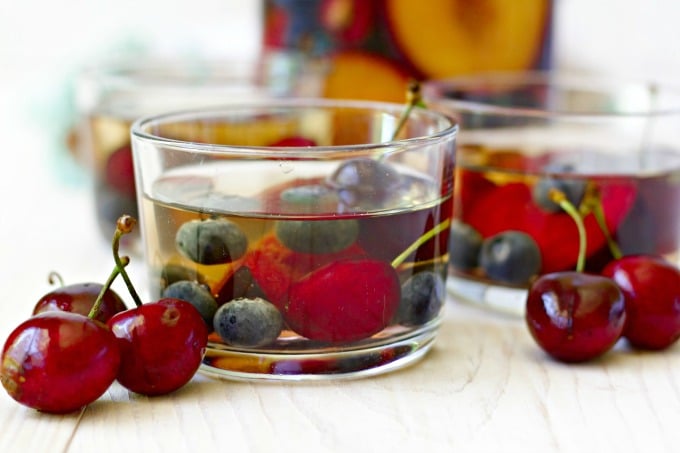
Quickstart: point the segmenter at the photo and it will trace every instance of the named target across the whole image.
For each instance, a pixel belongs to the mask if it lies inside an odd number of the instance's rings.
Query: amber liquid
[[[258,162],[217,162],[171,174],[161,175],[146,193],[142,205],[143,232],[151,278],[150,284],[152,297],[157,297],[168,282],[164,269],[180,267],[207,285],[220,305],[241,294],[233,293],[233,276],[244,266],[248,266],[255,280],[271,278],[273,273],[290,271],[291,283],[333,261],[356,258],[378,260],[390,263],[429,230],[450,218],[452,203],[451,195],[440,196],[440,188],[424,177],[404,174],[405,185],[399,192],[390,195],[389,208],[371,212],[338,212],[337,206],[320,197],[305,209],[287,207],[280,202],[279,194],[287,187],[323,183],[328,164],[296,163],[297,178],[278,183],[274,174],[256,170]],[[276,341],[264,347],[254,349],[229,347],[213,332],[206,361],[211,367],[250,373],[289,373],[293,374],[342,373],[381,365],[409,354],[415,348],[411,344],[381,352],[380,347],[411,337],[438,324],[440,316],[436,316],[425,325],[406,326],[389,319],[378,333],[355,341],[327,343],[306,338],[287,326]],[[248,250],[243,258],[224,264],[203,265],[195,263],[179,252],[174,239],[181,225],[192,220],[223,218],[236,223],[248,238]],[[356,220],[359,226],[356,241],[343,251],[325,255],[294,254],[277,240],[275,230],[277,224],[295,221],[343,221]],[[448,253],[448,228],[415,249],[396,269],[399,279],[402,283],[417,272],[430,271],[446,277]],[[289,288],[280,288],[274,293],[264,285],[256,285],[253,295],[267,299],[285,312]],[[351,350],[365,350],[377,346],[370,358],[344,353]],[[294,261],[298,264],[292,267],[280,266],[283,261]],[[287,174],[284,162],[278,166],[280,176]],[[250,260],[254,253],[261,253],[258,261]],[[300,360],[308,355],[319,359]],[[297,356],[296,360],[286,360],[289,355]],[[314,370],[305,370],[306,363]],[[224,351],[234,351],[225,357]]]

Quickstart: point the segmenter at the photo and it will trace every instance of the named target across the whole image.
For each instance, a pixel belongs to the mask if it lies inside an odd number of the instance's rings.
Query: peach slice
[[[476,72],[499,70],[508,71],[533,68],[540,57],[544,39],[550,27],[551,8],[549,0],[525,0],[519,1],[497,0],[434,0],[426,2],[409,0],[392,0],[385,2],[386,18],[393,40],[406,59],[426,78],[441,78]]]
[[[336,53],[331,58],[331,68],[326,83],[324,96],[328,98],[353,99],[388,101],[402,103],[405,99],[408,80],[408,75],[399,68],[395,63],[379,55],[357,50],[349,50]]]

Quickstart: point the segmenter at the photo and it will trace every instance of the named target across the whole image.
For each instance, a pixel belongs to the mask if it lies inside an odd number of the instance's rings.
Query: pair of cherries
[[[116,266],[105,284],[86,283],[64,286],[45,295],[36,304],[32,316],[13,330],[8,337],[3,348],[0,366],[0,381],[10,396],[21,404],[47,413],[66,413],[74,411],[98,399],[115,380],[131,391],[146,395],[166,394],[180,388],[190,380],[200,366],[207,343],[208,330],[197,309],[190,302],[169,298],[142,304],[125,270],[130,259],[117,255],[121,236],[130,232],[136,222],[131,216],[122,216],[118,220],[113,242],[113,249]],[[137,306],[130,310],[110,287],[112,281],[121,274]]]
[[[532,283],[527,297],[525,317],[530,333],[540,347],[553,357],[563,362],[580,362],[595,358],[610,350],[622,336],[626,338],[629,344],[638,349],[661,350],[669,347],[680,338],[680,272],[676,267],[660,257],[652,255],[635,255],[623,256],[612,241],[610,247],[614,259],[607,264],[599,274],[582,273],[586,251],[586,229],[577,211],[561,193],[553,192],[554,199],[576,222],[580,236],[579,260],[575,271],[558,271],[545,274]]]

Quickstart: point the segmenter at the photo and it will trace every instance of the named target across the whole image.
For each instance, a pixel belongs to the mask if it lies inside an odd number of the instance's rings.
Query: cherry
[[[346,259],[332,262],[311,272],[291,285],[289,298],[283,309],[284,317],[290,328],[309,339],[330,342],[349,342],[364,339],[383,330],[394,318],[401,307],[402,313],[422,310],[427,311],[427,305],[438,301],[428,293],[425,303],[411,291],[412,299],[402,301],[400,284],[396,269],[422,245],[450,227],[450,222],[446,220],[425,233],[407,248],[390,263],[370,258]],[[408,307],[409,303],[415,305],[424,305],[419,307]],[[427,315],[431,320],[435,315],[431,313]]]
[[[22,323],[11,332],[3,347],[0,377],[3,386],[11,397],[20,403],[37,410],[52,413],[66,413],[74,411],[98,399],[116,379],[120,358],[117,342],[112,333],[100,322],[79,314],[60,311],[50,311],[33,316]]]
[[[676,267],[659,257],[648,255],[632,255],[613,260],[603,269],[602,274],[614,280],[621,289],[625,297],[627,317],[623,335],[631,345],[637,348],[655,350],[665,349],[675,343],[680,337],[680,273]]]
[[[531,286],[526,305],[526,320],[530,333],[539,346],[556,359],[567,362],[575,362],[589,360],[610,350],[621,336],[626,318],[625,305],[623,294],[614,281],[606,277],[573,271],[564,271],[544,275],[538,278]]]
[[[117,339],[121,357],[121,365],[117,377],[118,382],[131,391],[149,396],[169,393],[185,385],[194,375],[201,363],[207,342],[208,330],[202,318],[191,303],[177,299],[168,298],[143,304],[135,308],[114,315],[107,324]]]
[[[89,314],[99,294],[105,286],[101,284],[92,282],[64,285],[57,273],[52,273],[49,278],[50,283],[53,283],[53,278],[59,279],[61,284],[59,288],[49,292],[40,298],[33,309],[33,314],[56,310],[77,313],[83,315]],[[112,316],[117,313],[127,309],[126,305],[117,293],[110,288],[106,288],[99,309],[96,314],[94,319],[104,323]]]
[[[385,328],[396,312],[400,299],[400,284],[394,268],[387,262],[366,259],[333,262],[311,273],[294,284],[291,289],[291,295],[284,314],[285,319],[294,330],[309,339],[332,342],[354,341],[369,337]]]
[[[48,303],[46,311],[34,315],[14,329],[7,339],[3,348],[0,366],[0,381],[10,396],[20,403],[38,410],[51,413],[66,413],[74,411],[98,399],[116,379],[120,363],[120,353],[115,336],[97,319],[100,308],[104,306],[108,288],[119,272],[118,264],[91,304],[87,294],[85,302],[67,306],[70,310],[76,306],[79,310],[88,305],[92,305],[88,315],[65,311],[57,304],[56,308]],[[70,298],[75,293],[70,293],[61,301],[72,302]],[[125,266],[129,260],[125,256],[120,265]]]
[[[157,395],[169,393],[181,387],[191,379],[201,364],[208,338],[208,329],[198,310],[189,302],[172,298],[166,298],[153,302],[142,304],[118,256],[119,237],[132,231],[136,222],[134,218],[124,215],[118,220],[113,242],[113,253],[116,264],[137,306],[115,315],[106,323],[117,339],[121,357],[120,369],[117,378],[119,383],[131,391],[146,395]]]
[[[586,241],[586,231],[582,218],[563,192],[553,190],[550,197],[563,208],[576,224],[579,235],[579,245],[576,271],[562,271],[545,274],[533,282],[529,289],[526,302],[525,319],[531,335],[539,346],[554,358],[567,362],[575,362],[589,360],[599,356],[610,350],[622,335],[626,316],[624,295],[615,282],[611,279],[601,275],[586,274],[582,272],[587,248]]]

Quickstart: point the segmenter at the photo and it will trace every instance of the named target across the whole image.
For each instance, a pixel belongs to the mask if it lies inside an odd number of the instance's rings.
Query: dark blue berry
[[[217,302],[210,292],[207,287],[194,281],[183,280],[175,282],[169,285],[162,293],[162,298],[174,298],[189,302],[195,307],[208,326],[212,327],[215,313],[217,309]]]
[[[534,203],[546,211],[552,213],[561,212],[562,208],[558,204],[551,200],[549,194],[552,189],[556,189],[565,194],[567,198],[574,206],[578,207],[582,201],[586,188],[586,184],[585,180],[575,179],[571,178],[567,180],[563,177],[546,176],[539,179],[532,189],[532,196]],[[545,171],[549,172],[570,173],[574,171],[574,166],[567,164],[553,164],[545,167]]]
[[[385,207],[386,202],[399,190],[403,183],[403,179],[400,173],[391,165],[371,158],[358,158],[343,162],[329,178],[329,184],[336,189],[343,204],[351,211],[364,210]]]
[[[479,254],[483,241],[482,235],[470,225],[457,220],[452,222],[449,244],[449,259],[450,263],[455,269],[464,270],[472,269],[478,266]]]
[[[225,219],[206,219],[189,221],[181,225],[176,234],[175,240],[178,251],[196,263],[207,265],[229,263],[242,257],[247,250],[248,242],[246,235],[237,224]]]
[[[439,313],[443,305],[445,297],[444,279],[437,273],[430,271],[422,271],[411,276],[402,286],[401,298],[397,313],[397,322],[403,325],[410,326],[422,325],[435,318]]]
[[[163,290],[170,285],[176,282],[184,280],[194,281],[200,283],[205,283],[205,279],[197,270],[174,263],[167,264],[156,274],[159,280],[160,289]]]
[[[214,317],[213,325],[215,331],[226,344],[238,347],[259,347],[267,345],[275,341],[283,330],[283,319],[281,314],[273,304],[261,298],[250,299],[242,298],[233,300],[219,307]]]
[[[318,254],[334,253],[344,250],[355,242],[359,233],[359,222],[354,219],[339,219],[337,220],[290,220],[277,222],[275,226],[275,232],[278,239],[288,248],[296,252]]]
[[[502,282],[512,284],[527,284],[530,278],[538,273],[541,267],[541,255],[538,245],[532,237],[525,233],[518,231],[506,231],[485,239],[480,252],[480,264],[489,278]]]

